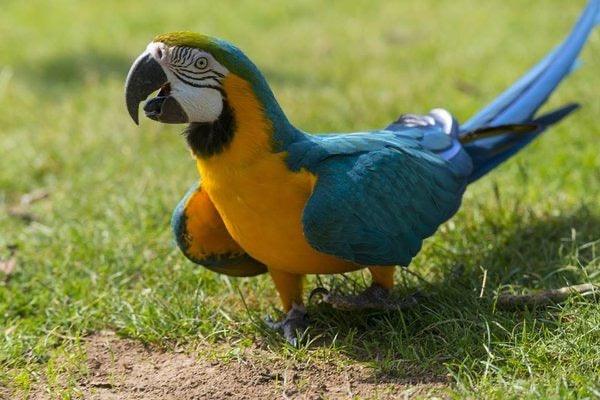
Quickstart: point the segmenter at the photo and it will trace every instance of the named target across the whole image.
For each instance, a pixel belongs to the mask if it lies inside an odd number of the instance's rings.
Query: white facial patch
[[[147,50],[162,67],[170,83],[170,94],[181,106],[187,115],[189,122],[207,123],[217,121],[223,110],[223,92],[222,81],[230,72],[216,60],[211,54],[196,48],[175,46],[170,47],[161,42],[148,44]]]
[[[223,109],[223,99],[221,93],[215,89],[199,88],[190,87],[185,85],[172,85],[171,95],[175,98],[181,106],[189,118],[189,122],[215,122],[219,117]]]

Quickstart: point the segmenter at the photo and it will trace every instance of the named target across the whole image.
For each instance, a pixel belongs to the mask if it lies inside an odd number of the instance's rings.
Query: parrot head
[[[157,95],[145,102],[143,109],[148,118],[165,123],[215,123],[224,111],[227,96],[224,83],[228,76],[232,74],[250,82],[264,80],[255,65],[238,49],[226,41],[190,32],[175,32],[158,36],[149,44],[144,52],[136,59],[127,76],[125,94],[128,111],[135,124],[139,123],[138,116],[138,105],[154,92],[158,91]]]

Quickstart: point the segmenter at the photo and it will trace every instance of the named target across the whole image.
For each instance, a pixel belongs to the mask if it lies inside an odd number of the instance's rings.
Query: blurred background
[[[36,381],[36,371],[49,367],[59,354],[77,354],[79,337],[104,328],[148,342],[210,340],[263,337],[239,298],[259,313],[278,305],[268,279],[236,280],[218,276],[191,265],[173,247],[169,225],[170,212],[198,175],[181,134],[182,127],[159,125],[144,118],[139,128],[131,122],[124,106],[123,84],[130,65],[157,33],[188,29],[223,38],[237,44],[262,69],[290,120],[304,130],[316,132],[362,130],[383,127],[402,113],[423,113],[435,107],[445,107],[463,121],[487,103],[567,35],[585,1],[543,0],[452,0],[320,2],[316,0],[284,1],[135,1],[3,0],[0,16],[0,259],[5,272],[0,284],[0,378],[22,389]],[[480,267],[490,268],[490,291],[504,286],[541,288],[594,279],[600,270],[596,251],[600,233],[600,123],[600,35],[595,31],[582,55],[583,66],[561,86],[549,103],[548,108],[576,100],[583,108],[497,171],[468,190],[462,211],[430,241],[412,266],[429,282],[441,284],[453,265],[464,264],[473,287],[480,285]],[[449,368],[464,385],[503,385],[482,379],[479,362],[485,357],[478,324],[465,334],[463,323],[456,323],[456,331],[448,328],[445,347],[410,340],[413,330],[395,332],[406,336],[402,346],[389,350],[427,368],[434,354],[454,351],[442,368]],[[452,315],[421,312],[414,329]],[[330,315],[338,331],[355,329]],[[463,287],[449,288],[449,299],[460,299]],[[458,343],[470,337],[478,350],[469,350]],[[317,327],[327,338],[332,332],[317,320]],[[353,342],[343,350],[352,354],[359,345]],[[498,341],[512,341],[499,328]],[[420,351],[403,353],[408,342]],[[516,357],[512,350],[501,359]]]

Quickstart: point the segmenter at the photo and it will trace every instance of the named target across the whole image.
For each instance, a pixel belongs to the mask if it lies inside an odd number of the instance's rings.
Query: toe
[[[274,321],[270,315],[267,315],[267,316],[263,318],[263,321],[268,328],[275,330],[281,330],[282,328],[283,321]]]
[[[306,314],[302,315],[291,318],[287,318],[283,322],[283,336],[289,343],[295,347],[297,347],[299,342],[309,326],[309,322],[308,318]]]
[[[299,337],[298,333],[296,330],[292,330],[284,328],[284,332],[283,335],[285,339],[290,345],[294,347],[298,347]]]
[[[269,316],[264,319],[265,324],[270,328],[277,331],[282,332],[283,335],[287,342],[296,347],[297,347],[299,342],[309,325],[309,320],[305,308],[302,306],[294,306],[288,313],[284,319],[280,321],[273,321]]]

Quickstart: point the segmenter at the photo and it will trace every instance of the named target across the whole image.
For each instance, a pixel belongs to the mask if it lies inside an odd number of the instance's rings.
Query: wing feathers
[[[342,155],[328,158],[315,167],[318,178],[314,191],[304,211],[303,220],[305,236],[311,245],[320,251],[364,265],[407,265],[420,249],[424,239],[434,233],[438,226],[450,217],[458,207],[465,187],[464,178],[454,173],[447,162],[415,143],[405,147],[389,146],[362,154]]]

